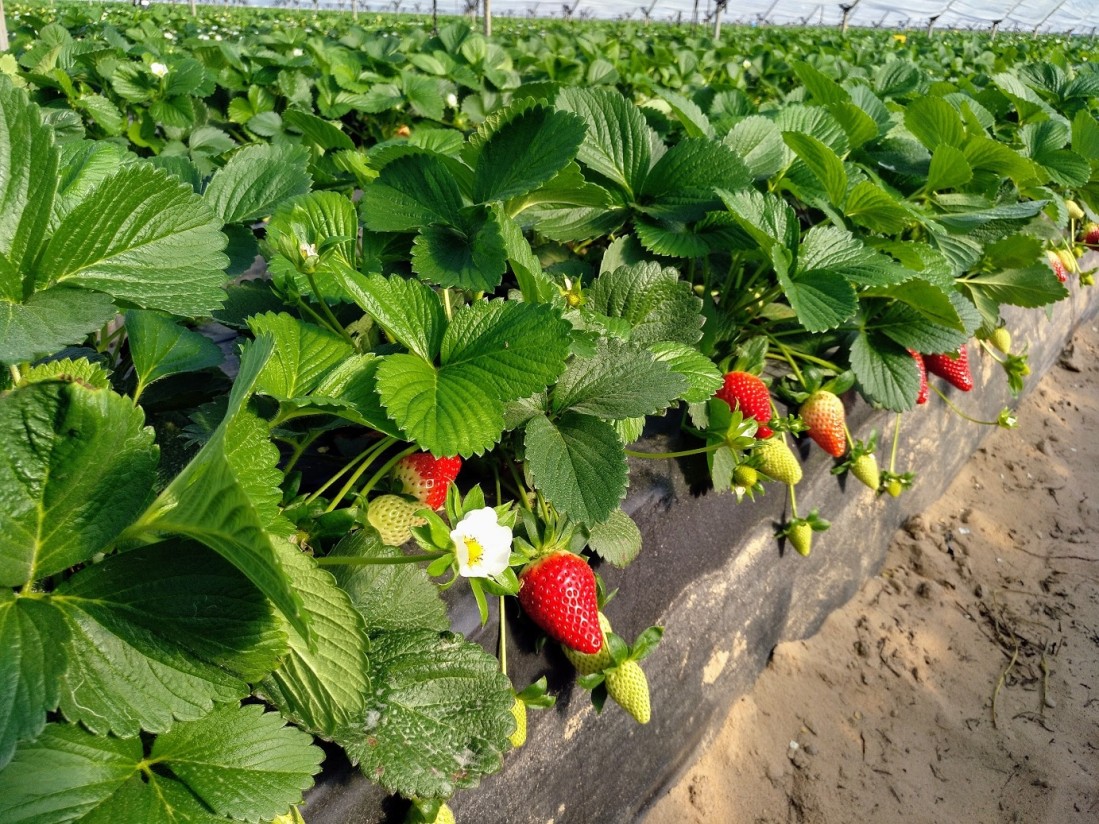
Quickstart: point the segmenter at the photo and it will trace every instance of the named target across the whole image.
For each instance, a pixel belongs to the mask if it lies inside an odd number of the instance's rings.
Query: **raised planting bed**
[[[665,638],[645,664],[654,704],[651,723],[641,727],[612,703],[597,717],[585,691],[574,685],[575,672],[553,643],[537,653],[525,619],[509,621],[509,671],[518,686],[546,675],[558,702],[553,709],[531,713],[529,743],[507,755],[504,771],[450,801],[459,821],[570,824],[637,821],[682,770],[738,697],[749,690],[777,643],[809,637],[881,567],[894,529],[938,498],[992,427],[967,424],[934,396],[930,404],[903,418],[897,468],[918,473],[913,487],[896,499],[846,487],[852,481],[829,474],[833,462],[820,450],[801,441],[805,478],[797,489],[801,508],[818,507],[833,526],[817,536],[811,556],[802,558],[773,537],[777,523],[789,514],[786,494],[773,485],[762,499],[737,505],[732,495],[719,495],[705,487],[705,464],[697,459],[631,461],[631,489],[624,507],[638,523],[644,536],[644,561],[622,570],[600,567],[608,586],[622,589],[606,610],[617,632],[630,639],[652,623],[665,627]],[[310,824],[365,824],[402,820],[406,804],[391,798],[343,762],[331,765],[308,797],[303,812]],[[1005,316],[1017,343],[1029,345],[1032,387],[1056,361],[1077,325],[1099,314],[1099,302],[1091,290],[1074,287],[1071,298],[1056,305],[1048,315],[1009,309]],[[973,417],[991,421],[1011,399],[998,366],[989,356],[971,359],[977,387],[967,394],[948,389],[948,396]],[[451,600],[454,627],[494,651],[498,630],[495,619],[480,629],[475,603],[470,598]],[[872,410],[860,401],[848,406],[849,425],[857,438],[874,427],[890,439],[895,415]],[[654,452],[676,447],[675,436],[651,434],[640,447]],[[791,696],[792,701],[810,701],[812,696]]]

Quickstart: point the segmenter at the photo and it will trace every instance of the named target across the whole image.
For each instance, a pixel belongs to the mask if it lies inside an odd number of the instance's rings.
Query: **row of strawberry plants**
[[[662,120],[612,89],[522,87],[465,139],[428,134],[368,150],[354,164],[334,123],[302,142],[242,147],[207,172],[183,162],[142,162],[112,143],[82,139],[78,127],[5,84],[4,295],[0,359],[10,367],[0,420],[10,450],[0,470],[5,505],[3,636],[9,650],[0,809],[13,820],[149,820],[171,808],[183,820],[270,819],[291,805],[316,769],[320,753],[283,721],[343,747],[371,778],[417,802],[412,815],[432,820],[446,797],[499,767],[527,707],[547,704],[543,686],[513,689],[496,660],[452,634],[438,590],[463,580],[487,617],[492,598],[516,595],[529,615],[567,649],[597,703],[610,695],[643,722],[651,712],[638,663],[660,638],[654,629],[627,645],[596,612],[605,601],[582,550],[620,566],[638,555],[641,534],[620,507],[645,416],[685,406],[685,425],[711,459],[716,488],[754,494],[768,478],[793,487],[801,475],[785,436],[818,418],[835,427],[834,394],[855,383],[866,399],[897,411],[913,407],[921,390],[918,353],[962,352],[972,334],[998,339],[1000,304],[1043,306],[1067,294],[1041,250],[1075,234],[1093,206],[1099,143],[1091,75],[1053,66],[968,89],[930,79],[904,60],[871,76],[838,81],[804,61],[793,66],[802,86],[778,108],[745,113],[728,128],[716,126],[697,101],[666,91]],[[247,245],[260,218],[269,279],[225,287],[226,244]],[[243,344],[232,386],[215,376],[223,353],[192,326],[209,315],[238,330]],[[757,377],[765,363],[789,367],[775,388],[804,415],[779,418]],[[325,159],[349,169],[362,193],[317,190]],[[813,514],[785,525],[793,543],[826,523]],[[831,454],[845,454],[843,438],[813,433]],[[891,468],[874,488],[908,480]],[[956,360],[930,363],[956,377]],[[1026,362],[1005,359],[1017,379]]]

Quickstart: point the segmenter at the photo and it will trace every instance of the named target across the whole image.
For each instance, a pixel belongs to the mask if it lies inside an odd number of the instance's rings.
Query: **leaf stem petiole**
[[[448,554],[444,552],[427,553],[389,557],[325,556],[316,557],[315,560],[318,565],[323,567],[332,566],[365,566],[415,563],[435,560]]]
[[[683,457],[713,452],[720,448],[724,445],[724,441],[702,447],[679,451],[665,452],[647,452],[628,449],[625,449],[625,454],[631,457],[649,459],[667,459]]]

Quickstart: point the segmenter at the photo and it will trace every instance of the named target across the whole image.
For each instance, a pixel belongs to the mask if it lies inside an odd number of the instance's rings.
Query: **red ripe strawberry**
[[[403,493],[413,496],[424,505],[434,510],[440,509],[445,502],[448,487],[455,479],[462,465],[462,459],[458,456],[446,458],[436,458],[428,453],[416,453],[402,458],[394,468],[393,474]]]
[[[1046,254],[1048,263],[1060,282],[1067,282],[1067,271],[1063,262],[1055,250],[1047,250]]]
[[[1089,222],[1082,228],[1082,238],[1084,243],[1090,246],[1094,246],[1099,245],[1099,223]]]
[[[950,384],[963,391],[970,391],[974,385],[970,371],[968,361],[967,347],[963,345],[956,356],[945,354],[925,355],[924,357],[927,369],[932,373],[947,380]]]
[[[845,427],[845,411],[842,400],[832,392],[817,390],[803,404],[799,412],[801,418],[808,427],[808,434],[822,449],[834,457],[841,457],[847,450]]]
[[[928,401],[929,393],[929,388],[927,380],[927,368],[923,356],[919,353],[910,349],[909,353],[915,361],[918,368],[920,380],[920,385],[916,401],[917,404],[924,404]]]
[[[743,371],[735,371],[725,374],[723,387],[716,392],[715,396],[726,402],[732,410],[740,409],[746,417],[754,418],[759,424],[756,435],[758,439],[767,439],[774,433],[767,425],[772,416],[770,395],[767,386],[758,376]]]
[[[520,576],[519,601],[528,616],[553,639],[573,649],[586,654],[597,654],[603,646],[603,634],[598,617],[597,588],[594,574],[583,558],[567,551],[559,550],[534,561],[524,568]]]

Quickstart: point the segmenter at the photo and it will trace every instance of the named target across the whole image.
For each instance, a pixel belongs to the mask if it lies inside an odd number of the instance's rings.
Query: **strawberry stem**
[[[383,439],[378,443],[370,446],[346,464],[327,481],[304,500],[306,504],[311,503],[319,497],[346,473],[359,464],[367,465],[382,451],[394,441],[391,436]]]
[[[364,499],[377,484],[401,459],[418,451],[420,446],[412,444],[394,455],[382,465],[358,492],[359,497]],[[365,464],[356,472],[356,476],[350,479],[338,496],[334,498],[327,511],[331,511],[345,495],[349,493],[354,484],[363,473],[369,464]]]
[[[999,421],[985,421],[974,418],[965,413],[952,402],[947,397],[937,386],[932,385],[931,387],[939,396],[950,409],[964,419],[972,423],[980,425],[999,426]]]
[[[528,511],[532,511],[529,500],[528,491],[515,463],[509,460],[507,465],[515,483],[517,496],[520,506]]]
[[[897,453],[898,449],[901,418],[901,413],[897,413],[896,416],[890,459],[889,472],[891,473],[895,472],[895,466]]]
[[[779,349],[781,356],[790,366],[799,383],[803,386],[805,385],[805,380],[790,351],[789,347],[776,340],[772,339],[772,343]]]
[[[788,484],[789,495],[791,504],[791,512],[794,520],[798,518],[797,509],[796,493],[794,485]]]
[[[426,553],[388,557],[329,556],[320,556],[315,558],[317,565],[322,567],[331,566],[362,566],[381,565],[404,564],[435,560],[448,554],[442,551],[432,553]]]
[[[499,609],[498,613],[499,627],[499,647],[498,654],[500,665],[500,670],[502,674],[507,675],[506,625],[505,616],[505,597],[501,595],[499,598]]]
[[[721,442],[709,445],[681,451],[663,452],[647,452],[628,449],[625,449],[625,454],[631,457],[649,459],[670,459],[708,453],[715,451],[723,446],[725,442]]]

